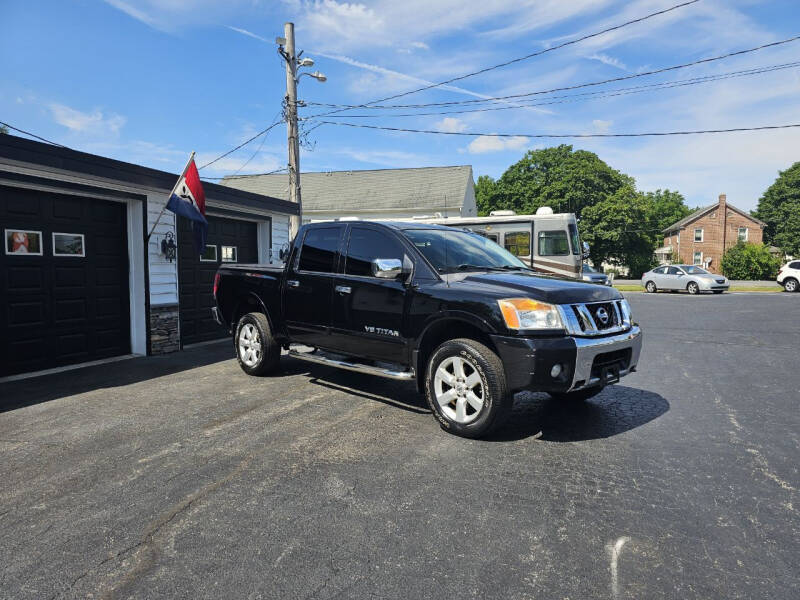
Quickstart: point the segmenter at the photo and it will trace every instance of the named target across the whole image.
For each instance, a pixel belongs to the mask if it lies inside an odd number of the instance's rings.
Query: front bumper
[[[495,335],[491,337],[504,365],[508,389],[513,392],[524,390],[552,392],[567,392],[600,385],[607,385],[634,371],[638,363],[642,345],[642,333],[639,325],[633,325],[629,330],[613,335],[592,338],[574,337],[539,338]],[[551,376],[555,365],[561,365],[561,372],[555,377]]]

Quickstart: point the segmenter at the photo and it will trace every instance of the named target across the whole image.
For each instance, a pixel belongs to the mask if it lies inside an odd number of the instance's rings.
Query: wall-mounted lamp
[[[177,247],[175,243],[174,233],[170,231],[171,232],[167,232],[161,242],[161,252],[170,263],[176,258],[176,251]]]

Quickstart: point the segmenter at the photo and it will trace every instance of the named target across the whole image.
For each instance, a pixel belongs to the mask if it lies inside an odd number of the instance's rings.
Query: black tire
[[[593,387],[571,392],[550,392],[547,394],[556,400],[566,402],[583,402],[597,395],[602,392],[605,386],[597,386]]]
[[[241,317],[237,325],[234,337],[234,346],[239,364],[243,371],[249,375],[256,376],[262,376],[276,371],[279,365],[280,357],[280,346],[275,340],[271,332],[267,317],[262,313],[249,313]],[[247,353],[248,349],[252,350],[252,354]]]
[[[502,424],[510,411],[514,397],[508,392],[503,365],[500,359],[491,349],[473,339],[461,338],[444,342],[433,352],[428,361],[425,377],[425,396],[431,410],[443,429],[456,435],[469,438],[481,437]],[[457,386],[442,382],[437,384],[436,375],[441,365],[446,370],[453,366],[453,377],[457,375],[455,364],[451,359],[459,359],[470,368],[462,367],[462,374],[467,374],[467,381],[473,373],[477,373],[481,386],[482,404],[479,411],[469,405],[466,396],[460,395],[454,398],[451,403],[441,407],[437,397],[437,390],[458,392]],[[467,413],[472,410],[472,414],[461,413],[469,422],[457,422],[459,399],[463,399],[462,405]],[[463,382],[460,389],[465,389]]]
[[[652,281],[649,281],[645,284],[645,288],[648,293],[654,293],[658,292],[656,284]]]
[[[800,288],[796,279],[792,278],[786,278],[783,283],[784,290],[788,292],[797,292]]]
[[[689,282],[687,285],[686,289],[688,293],[692,295],[696,295],[700,293],[699,285],[695,282]]]

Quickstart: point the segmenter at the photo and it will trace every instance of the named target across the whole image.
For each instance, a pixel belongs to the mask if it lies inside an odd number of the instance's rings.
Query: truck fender
[[[255,305],[266,316],[270,329],[275,336],[276,332],[271,316],[264,303],[258,295],[252,292],[248,292],[246,296],[239,300],[232,314],[238,316],[238,318],[250,312],[256,312],[258,311],[245,310],[246,305]],[[232,319],[231,326],[231,332],[236,331],[237,322]]]

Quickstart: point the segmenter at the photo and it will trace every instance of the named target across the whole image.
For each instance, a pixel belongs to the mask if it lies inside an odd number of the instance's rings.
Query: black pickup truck
[[[277,371],[282,348],[299,359],[400,380],[415,381],[443,429],[467,437],[479,437],[501,423],[510,410],[514,391],[543,391],[562,400],[584,400],[636,369],[643,337],[627,302],[616,289],[539,275],[494,242],[471,232],[437,225],[355,221],[314,223],[301,227],[289,251],[284,268],[259,265],[224,265],[214,279],[215,319],[230,330],[241,369],[253,376]]]

